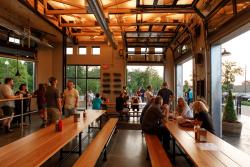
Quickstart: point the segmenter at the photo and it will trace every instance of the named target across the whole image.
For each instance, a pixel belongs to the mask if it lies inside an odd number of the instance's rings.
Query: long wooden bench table
[[[74,165],[74,167],[94,167],[98,159],[103,151],[104,149],[104,158],[106,158],[106,148],[107,144],[111,138],[111,137],[115,130],[116,124],[118,122],[118,118],[111,118],[105,125],[97,135],[94,139],[81,156]]]
[[[147,148],[150,158],[152,166],[153,167],[172,167],[172,165],[160,141],[156,135],[145,134],[145,139],[147,144]]]
[[[242,166],[249,167],[250,165],[250,156],[224,141],[220,138],[209,132],[208,131],[207,138],[207,142],[205,143],[196,142],[193,129],[191,128],[184,128],[179,126],[176,120],[172,121],[167,121],[165,124],[166,127],[170,132],[173,139],[173,150],[174,150],[175,140],[183,150],[196,166],[217,167],[221,166],[238,167]],[[203,149],[202,150],[201,146],[204,146],[207,148]],[[204,145],[206,144],[211,145],[207,147]],[[172,154],[175,155],[175,150]]]
[[[86,118],[83,118],[81,113],[80,121],[75,123],[73,116],[70,117],[63,120],[63,128],[62,132],[55,132],[55,126],[53,123],[52,125],[33,133],[14,142],[0,148],[0,164],[6,167],[14,166],[23,167],[32,167],[41,165],[61,149],[69,142],[77,136],[82,137],[80,135],[85,128],[88,128],[89,125],[98,118],[106,112],[102,110],[92,110],[86,112]]]

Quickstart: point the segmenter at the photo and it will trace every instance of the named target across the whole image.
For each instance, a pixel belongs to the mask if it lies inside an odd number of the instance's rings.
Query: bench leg
[[[63,158],[63,148],[61,149],[60,150],[59,160],[62,160]]]
[[[172,138],[173,143],[172,144],[173,148],[172,146],[173,152],[172,154],[173,158],[172,156],[173,160],[173,163],[177,162],[175,160],[175,153],[176,155],[175,146],[176,142],[174,138]]]
[[[90,133],[90,124],[88,127],[88,133]]]
[[[99,122],[100,126],[99,124],[99,129],[101,130],[102,121],[102,117],[101,115]]]
[[[149,156],[148,147],[147,150],[146,160],[149,160]]]
[[[79,135],[79,153],[78,151],[79,157],[81,155],[82,151],[82,132],[80,132]]]
[[[105,146],[104,150],[104,154],[103,161],[107,161],[107,146]]]

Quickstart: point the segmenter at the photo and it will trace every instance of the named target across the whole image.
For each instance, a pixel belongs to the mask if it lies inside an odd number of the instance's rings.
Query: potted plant
[[[224,110],[222,122],[222,129],[223,133],[227,133],[233,135],[240,135],[241,133],[242,127],[242,123],[238,121],[237,120],[237,116],[234,107],[233,98],[231,90],[229,90],[228,95],[226,102],[226,104]]]
[[[222,72],[223,72],[222,79],[222,88],[223,92],[227,92],[226,104],[224,108],[224,110],[222,122],[222,129],[223,133],[226,133],[234,135],[240,135],[241,133],[242,125],[243,124],[237,121],[237,116],[234,107],[233,98],[231,90],[233,88],[233,84],[237,75],[241,75],[242,74],[242,70],[241,68],[237,66],[236,62],[230,61],[226,61],[223,63]]]

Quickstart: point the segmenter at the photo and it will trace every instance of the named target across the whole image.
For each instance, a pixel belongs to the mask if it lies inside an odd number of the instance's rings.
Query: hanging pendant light
[[[19,71],[19,60],[18,49],[17,52],[17,71],[15,75],[15,76],[20,77],[21,75]]]

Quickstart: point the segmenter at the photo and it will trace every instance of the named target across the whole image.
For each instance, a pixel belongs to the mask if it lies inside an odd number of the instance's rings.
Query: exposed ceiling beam
[[[175,37],[171,35],[169,36],[165,37],[167,36],[161,37],[150,37],[151,40],[151,38],[154,39],[159,39],[157,38],[166,39],[172,39],[170,38]],[[150,38],[148,37],[127,37],[125,38],[129,39],[142,38]],[[173,35],[174,35],[174,34],[173,33]]]
[[[138,26],[136,25],[143,26],[147,26],[152,25],[159,26],[163,25],[172,26],[176,26],[184,24],[185,23],[177,22],[141,22],[143,23],[140,22],[136,23],[110,23],[109,25],[110,27],[115,26]],[[60,26],[63,27],[101,27],[94,22],[92,23],[61,23]]]
[[[179,0],[174,0],[173,2],[173,6],[176,6],[178,1]]]
[[[102,32],[81,32],[79,33],[71,33],[72,36],[101,36],[105,34]],[[115,31],[114,36],[121,36],[121,33],[120,32],[116,32]]]
[[[192,3],[192,7],[196,7],[196,4],[200,1],[198,0],[194,0]]]
[[[157,5],[157,7],[155,7],[155,9],[169,9],[174,8],[181,9],[192,8],[192,3],[191,5],[187,4],[188,5]],[[154,8],[154,7],[153,5],[140,5],[136,8],[146,9],[150,8]]]
[[[104,9],[107,8],[121,4],[132,0],[116,0],[108,4],[104,5],[103,6]]]
[[[206,20],[208,20],[214,16],[219,10],[227,4],[230,0],[223,0],[219,3],[218,3],[216,7],[214,7],[212,11],[206,16]]]
[[[85,7],[76,3],[71,2],[73,1],[58,0],[46,0],[49,2],[53,1],[57,2],[68,5],[79,8],[85,8]]]
[[[109,8],[104,10],[104,13],[107,13],[111,15],[114,14],[135,14],[152,13],[195,13],[195,10],[192,8],[185,8],[187,9],[181,8],[174,8],[160,9],[156,8],[140,9],[122,8]],[[58,15],[75,14],[93,14],[85,8],[80,8],[82,9],[59,9],[49,10],[45,10],[47,15]]]
[[[46,10],[45,13],[47,15],[60,15],[75,14],[88,14],[86,9],[57,9],[53,10]]]
[[[177,7],[167,8],[155,8],[153,6],[149,8],[140,9],[142,8],[135,9],[127,8],[117,8],[120,10],[118,10],[115,8],[110,8],[105,10],[105,12],[108,12],[110,14],[134,14],[151,13],[195,13],[194,9],[192,7],[182,8]]]
[[[105,34],[108,39],[108,40],[114,49],[117,49],[117,45],[115,41],[114,37],[106,20],[105,17],[104,13],[98,0],[87,0],[88,3],[90,8],[92,11],[97,21],[102,28]]]
[[[155,8],[157,5],[159,0],[154,0],[153,5]]]
[[[163,25],[162,30],[160,31],[164,32],[167,26],[168,25]]]

